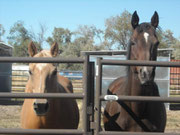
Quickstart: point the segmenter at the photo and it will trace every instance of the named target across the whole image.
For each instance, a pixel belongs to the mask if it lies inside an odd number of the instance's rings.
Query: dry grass
[[[166,132],[175,132],[180,133],[180,111],[167,111],[167,121],[166,128]]]
[[[19,128],[20,126],[20,116],[21,106],[7,106],[1,105],[0,108],[0,128]]]
[[[21,106],[6,106],[0,105],[0,128],[20,128],[20,116]],[[167,111],[167,117],[166,132],[173,132],[180,133],[180,111]],[[80,110],[80,118],[81,116],[80,121],[79,128],[82,128],[82,103],[79,99],[78,101],[79,108]]]

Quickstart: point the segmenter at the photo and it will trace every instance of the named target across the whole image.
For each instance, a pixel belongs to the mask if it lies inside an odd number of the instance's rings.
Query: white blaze
[[[41,71],[42,71],[42,69],[48,64],[44,63],[39,63],[35,65],[37,66],[36,67]]]
[[[143,67],[143,71],[146,73],[148,73],[147,67],[145,67],[147,66]]]
[[[144,37],[147,44],[148,40],[149,34],[146,32],[144,32]]]
[[[39,70],[41,72],[43,68],[48,64],[45,63],[40,63],[36,64],[36,66]],[[39,77],[40,75],[40,81],[39,88],[39,92],[41,92],[42,86],[42,76],[40,72]]]

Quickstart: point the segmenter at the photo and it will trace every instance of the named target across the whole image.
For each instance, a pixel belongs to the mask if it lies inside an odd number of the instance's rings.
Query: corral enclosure
[[[111,68],[107,66],[108,67],[105,66],[103,70],[103,76],[104,77],[102,82],[105,82],[106,86],[104,89],[106,89],[104,91],[106,94],[107,84],[109,84],[109,81],[106,85],[106,80],[110,81],[106,78],[109,77],[109,79],[114,79],[116,76],[119,77],[119,73],[117,76],[116,72],[115,74],[110,72],[108,69],[112,69],[112,68],[111,66]],[[174,121],[175,124],[176,122],[175,126],[176,124],[176,128],[179,128],[179,125],[177,121],[179,121],[175,118],[177,118],[177,114],[175,117],[173,116],[168,112],[169,116],[170,116],[172,117],[168,119]],[[115,71],[119,71],[120,70],[121,72],[120,73],[123,73],[125,76],[125,67],[124,66],[120,66],[121,67],[123,67],[123,69],[118,69],[119,67],[119,66],[115,66],[113,66],[114,69],[115,67]],[[110,59],[111,56],[106,56],[108,57],[104,59]],[[163,73],[168,71],[169,70],[165,70],[164,72],[163,70]],[[109,73],[107,74],[104,73],[105,71]],[[165,74],[165,80],[167,76]],[[167,131],[171,131],[173,130],[168,130],[167,128]],[[175,130],[178,132],[179,132],[179,130]],[[172,125],[168,125],[169,127]],[[162,57],[163,60],[162,61],[165,59],[163,58]],[[112,76],[113,77],[110,76],[111,74]],[[83,106],[81,105],[80,105],[81,107]],[[8,109],[7,113],[9,111]],[[9,115],[9,113],[6,114]],[[122,58],[123,59],[126,57]],[[7,109],[2,109],[5,110]],[[173,123],[172,121],[171,124]],[[8,127],[7,125],[6,127]],[[27,73],[27,70],[26,71]],[[120,75],[121,77],[121,74]],[[7,117],[6,118],[7,120]]]

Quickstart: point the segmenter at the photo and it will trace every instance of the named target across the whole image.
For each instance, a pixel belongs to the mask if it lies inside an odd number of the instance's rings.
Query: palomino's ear
[[[53,45],[51,47],[50,52],[52,56],[52,57],[56,57],[58,55],[59,51],[58,45],[56,41],[54,44],[53,42]]]
[[[157,12],[155,10],[154,14],[151,19],[151,25],[155,27],[156,29],[159,23],[159,17]]]
[[[36,53],[37,55],[37,49],[33,42],[31,41],[29,45],[28,46],[28,51],[30,56],[33,57]]]
[[[136,11],[135,11],[132,16],[131,23],[131,24],[134,30],[139,24],[139,18]]]

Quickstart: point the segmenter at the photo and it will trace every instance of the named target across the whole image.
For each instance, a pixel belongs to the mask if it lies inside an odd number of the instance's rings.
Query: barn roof
[[[0,42],[0,56],[12,56],[12,49],[13,47],[3,42]]]

